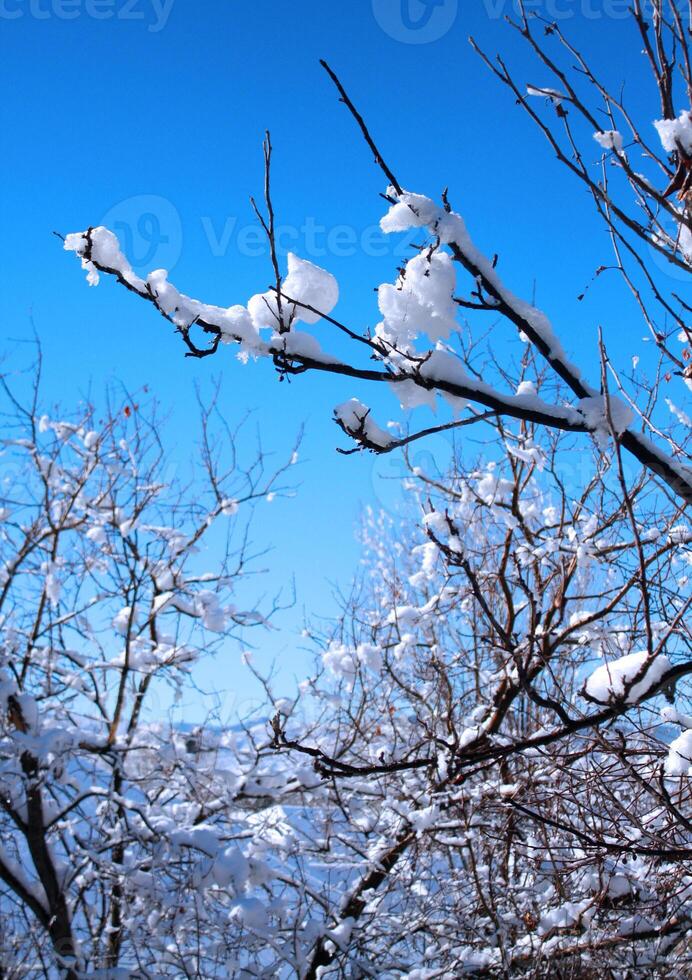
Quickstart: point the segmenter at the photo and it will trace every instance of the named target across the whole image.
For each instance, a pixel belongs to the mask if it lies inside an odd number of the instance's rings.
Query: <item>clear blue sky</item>
[[[378,322],[374,287],[395,275],[397,242],[371,236],[383,209],[383,180],[317,61],[324,56],[338,71],[404,186],[434,196],[446,185],[480,245],[500,254],[505,277],[518,292],[530,293],[535,279],[538,301],[552,316],[569,350],[581,357],[593,344],[600,321],[622,360],[630,358],[643,332],[639,323],[629,328],[630,302],[603,287],[579,305],[575,298],[609,252],[584,191],[554,162],[541,138],[466,43],[472,32],[490,52],[500,50],[521,70],[528,53],[495,14],[511,11],[511,0],[442,1],[426,11],[419,0],[292,1],[176,0],[0,0],[3,154],[1,299],[4,338],[28,338],[32,315],[46,354],[46,397],[72,404],[90,388],[95,394],[118,379],[134,389],[145,382],[173,412],[169,435],[181,455],[190,451],[194,437],[193,381],[207,390],[211,374],[222,374],[228,415],[254,407],[267,445],[287,453],[300,423],[307,424],[298,497],[262,507],[254,536],[259,545],[274,544],[267,590],[296,575],[299,603],[269,644],[264,659],[277,654],[286,674],[302,671],[297,634],[303,604],[318,614],[333,611],[329,581],[347,583],[359,560],[353,531],[363,502],[394,504],[399,493],[381,477],[399,472],[397,460],[339,456],[333,448],[344,441],[330,419],[333,405],[355,394],[372,403],[372,396],[352,382],[309,376],[281,386],[269,363],[243,369],[229,349],[203,362],[185,360],[181,345],[153,310],[107,281],[90,291],[78,266],[52,235],[107,221],[121,235],[139,269],[169,267],[177,287],[210,303],[244,302],[271,281],[268,259],[247,230],[254,222],[247,196],[262,189],[261,139],[269,127],[275,147],[274,199],[287,246],[336,273],[342,287],[339,317],[357,329]],[[639,47],[619,16],[626,4],[588,0],[548,0],[534,6],[564,14],[563,24],[613,79],[635,78]],[[237,674],[237,653],[206,674],[250,697],[251,689]],[[385,394],[378,403],[380,417],[396,417],[397,404]],[[532,68],[528,80],[542,85],[546,76]],[[416,33],[405,17],[422,22]]]

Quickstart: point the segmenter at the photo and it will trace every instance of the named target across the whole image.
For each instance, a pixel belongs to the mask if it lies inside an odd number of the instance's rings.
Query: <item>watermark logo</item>
[[[489,20],[498,20],[508,15],[518,17],[524,13],[530,17],[534,15],[556,22],[566,21],[576,18],[593,21],[598,20],[621,20],[631,17],[631,0],[523,0],[523,5],[517,0],[483,0],[483,7]]]
[[[453,27],[458,11],[458,0],[371,0],[374,17],[381,29],[394,40],[409,44],[426,44],[434,42],[443,37]]]
[[[131,21],[143,24],[150,33],[158,33],[166,26],[172,10],[174,0],[0,0],[0,20],[18,20],[24,18],[42,21],[55,19],[69,21],[84,17],[99,21]]]
[[[360,227],[344,224],[328,226],[308,215],[300,224],[276,224],[274,238],[277,255],[284,256],[291,251],[316,262],[330,258],[344,259],[361,255],[373,258],[393,257],[399,259],[409,258],[413,254],[412,246],[420,237],[420,229],[413,229],[404,235],[387,236],[377,224]],[[215,258],[222,258],[230,254],[236,254],[249,258],[269,257],[270,250],[266,235],[257,222],[240,225],[236,216],[216,218],[201,216],[201,226],[210,254]]]
[[[154,195],[137,195],[119,202],[104,215],[100,223],[114,232],[120,241],[121,249],[137,272],[148,272],[158,267],[171,271],[178,261],[182,252],[183,236],[180,215],[171,202],[165,198]]]

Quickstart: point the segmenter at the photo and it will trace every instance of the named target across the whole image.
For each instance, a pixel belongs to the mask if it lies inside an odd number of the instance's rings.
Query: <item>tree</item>
[[[675,509],[665,512],[655,480],[644,472],[624,499],[617,475],[598,451],[578,493],[570,462],[577,435],[495,420],[488,453],[445,474],[414,471],[408,488],[425,517],[401,524],[370,514],[363,527],[367,566],[332,630],[309,633],[320,650],[316,671],[292,698],[281,697],[260,673],[275,719],[236,731],[213,725],[192,733],[162,720],[156,706],[156,685],[192,682],[198,657],[259,616],[231,607],[229,593],[244,563],[244,533],[218,570],[207,574],[192,550],[218,522],[235,524],[250,500],[281,487],[281,472],[265,475],[261,459],[247,471],[219,472],[207,414],[202,448],[209,493],[177,491],[160,477],[165,460],[154,415],[128,397],[99,424],[89,409],[76,419],[50,418],[6,390],[15,427],[4,446],[14,465],[3,493],[2,851],[2,965],[8,977],[26,974],[172,976],[465,975],[601,976],[613,965],[633,975],[684,976],[689,922],[689,719],[686,692],[662,716],[684,732],[671,745],[658,719],[661,691],[692,673],[686,570],[692,560],[692,536]],[[541,392],[533,359],[527,354],[511,383]]]
[[[359,965],[366,976],[684,976],[689,968],[689,879],[684,866],[692,853],[689,820],[691,754],[689,688],[679,682],[674,708],[668,702],[670,685],[692,674],[689,579],[692,533],[675,508],[665,512],[655,480],[643,472],[624,497],[618,477],[596,451],[591,472],[580,477],[570,462],[577,436],[496,420],[492,460],[486,453],[445,475],[413,469],[410,488],[422,512],[420,531],[371,515],[366,526],[368,573],[350,598],[336,630],[320,637],[322,669],[307,690],[323,709],[307,713],[314,722],[274,717],[276,748],[311,759],[331,790],[318,855],[301,857],[316,877],[329,862],[330,904],[325,933],[309,947],[302,977],[346,976]],[[529,359],[513,380],[527,389],[541,386]]]
[[[118,968],[187,970],[225,961],[225,948],[200,948],[200,918],[194,902],[198,861],[223,852],[234,832],[222,802],[231,782],[239,799],[260,762],[249,736],[239,753],[232,751],[238,734],[190,733],[166,720],[159,697],[165,684],[180,694],[193,682],[196,663],[251,628],[262,628],[276,607],[244,609],[232,602],[234,587],[246,573],[251,554],[247,517],[254,501],[284,490],[288,464],[272,468],[262,451],[245,467],[235,452],[236,431],[218,420],[215,403],[202,411],[200,465],[196,473],[173,466],[162,445],[157,409],[142,392],[140,406],[126,393],[103,414],[88,405],[71,415],[48,415],[40,411],[39,373],[25,398],[2,375],[4,476],[0,498],[0,820],[3,832],[0,853],[0,955],[5,978],[38,974],[73,978]],[[215,539],[212,572],[196,556],[211,533]],[[242,850],[235,848],[237,875],[244,868]],[[235,757],[231,773],[220,762]],[[208,916],[220,915],[210,902]]]
[[[653,0],[648,19],[637,2],[631,15],[649,56],[662,116],[655,122],[661,149],[654,148],[645,125],[629,112],[622,99],[609,93],[556,25],[525,14],[514,26],[535,52],[542,67],[558,79],[565,90],[529,85],[523,93],[502,60],[489,64],[544,133],[559,158],[588,188],[610,234],[617,269],[634,295],[654,342],[657,360],[623,380],[608,361],[606,338],[600,340],[604,374],[595,388],[569,360],[562,341],[545,314],[511,292],[499,275],[497,255],[490,260],[476,248],[461,216],[453,211],[446,189],[439,205],[424,195],[405,191],[377,148],[365,122],[332,69],[322,62],[389,183],[384,197],[390,206],[380,225],[389,234],[420,228],[423,241],[394,281],[378,287],[380,322],[363,336],[331,316],[340,291],[333,275],[290,253],[287,274],[282,280],[274,239],[275,224],[270,181],[272,146],[268,133],[264,144],[266,216],[254,208],[270,242],[274,282],[269,291],[226,309],[188,298],[169,282],[165,270],[157,270],[144,279],[134,273],[114,234],[102,226],[66,236],[64,248],[77,254],[93,286],[104,272],[153,305],[179,332],[191,357],[216,355],[221,344],[239,343],[244,360],[270,357],[281,377],[316,370],[390,385],[404,408],[434,403],[438,394],[467,415],[455,423],[458,427],[487,419],[487,412],[563,430],[609,436],[686,502],[692,501],[688,416],[670,398],[664,399],[673,422],[658,417],[661,382],[680,379],[682,394],[691,384],[689,307],[650,260],[651,253],[675,269],[688,274],[692,261],[689,173],[692,154],[691,82],[688,37],[676,3]],[[564,405],[516,394],[479,377],[468,348],[464,349],[457,316],[460,309],[475,317],[493,316],[492,338],[499,338],[502,324],[510,325],[534,349],[576,402]],[[362,447],[386,453],[403,444],[375,423],[368,408],[355,399],[334,409],[337,423]],[[375,367],[340,361],[322,350],[316,337],[296,327],[323,320],[343,332]],[[565,71],[536,39],[532,22],[544,23],[544,35],[578,63]],[[556,115],[561,134],[531,104],[538,95]],[[602,150],[601,180],[592,179],[590,159],[595,140]],[[457,267],[470,276],[470,295],[455,296]],[[190,335],[195,326],[213,338],[209,347],[198,348]],[[450,338],[462,345],[459,352],[448,345]],[[595,96],[601,104],[592,108],[586,102]],[[406,436],[404,443],[428,432]]]
[[[278,862],[261,915],[244,919],[248,932],[235,966],[255,975],[443,977],[475,972],[489,976],[684,976],[689,968],[689,818],[692,723],[685,680],[692,671],[689,574],[692,534],[683,514],[692,497],[689,415],[682,400],[692,386],[690,305],[661,267],[686,275],[692,267],[692,130],[689,32],[680,4],[655,0],[646,8],[634,0],[629,35],[644,51],[659,110],[655,125],[610,91],[557,25],[523,10],[511,26],[534,53],[542,76],[521,85],[503,59],[482,58],[546,137],[559,160],[587,187],[610,237],[615,261],[595,268],[596,279],[614,270],[633,297],[652,340],[650,357],[624,378],[610,362],[608,336],[599,337],[599,383],[587,382],[544,313],[514,295],[498,273],[499,261],[480,254],[445,190],[439,202],[404,189],[334,71],[324,65],[387,180],[385,232],[421,229],[420,245],[395,280],[378,287],[379,323],[362,335],[332,315],[340,290],[330,273],[292,255],[283,279],[275,247],[270,138],[265,141],[265,212],[256,210],[272,249],[273,285],[244,304],[221,309],[184,296],[158,270],[144,279],[134,273],[111,231],[97,227],[65,238],[95,284],[104,272],[153,305],[179,332],[191,357],[210,357],[235,342],[246,360],[269,357],[281,377],[321,371],[391,386],[405,409],[444,399],[458,416],[432,429],[398,435],[376,424],[368,407],[354,399],[335,408],[335,421],[360,449],[390,453],[434,432],[456,433],[469,426],[487,437],[480,459],[463,450],[452,473],[411,473],[423,517],[418,533],[408,523],[400,535],[373,519],[367,531],[371,574],[358,584],[335,631],[315,636],[323,651],[296,704],[275,697],[269,681],[276,780],[258,816],[245,822],[254,847]],[[350,337],[353,360],[336,360],[303,328],[321,320]],[[589,470],[578,474],[570,464],[590,435],[594,452]],[[195,328],[209,337],[207,348],[192,340]],[[485,344],[478,325],[493,322]],[[459,295],[457,271],[468,285]]]

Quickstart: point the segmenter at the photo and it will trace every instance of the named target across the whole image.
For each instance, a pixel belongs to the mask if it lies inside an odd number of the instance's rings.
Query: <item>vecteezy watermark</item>
[[[148,32],[158,33],[165,27],[172,11],[174,0],[0,0],[0,20],[15,20],[26,18],[42,21],[53,19],[69,21],[84,17],[99,21],[115,20],[144,23]]]
[[[224,259],[234,256],[250,259],[270,259],[271,251],[266,234],[258,222],[243,223],[234,215],[218,216],[201,215],[184,230],[179,212],[169,199],[155,195],[137,195],[125,199],[110,208],[96,224],[105,226],[117,236],[121,250],[138,274],[143,275],[157,268],[172,270],[182,255],[184,238],[193,239],[201,233],[209,256],[213,259]],[[360,226],[345,224],[327,225],[308,215],[298,224],[279,223],[275,226],[274,241],[277,254],[283,259],[291,252],[316,263],[328,265],[329,259],[346,259],[357,257],[394,260],[398,265],[412,257],[420,246],[421,231],[418,227],[397,235],[386,235],[377,223]]]
[[[154,195],[138,195],[126,199],[115,205],[103,217],[99,222],[117,235],[122,250],[135,270],[139,272],[148,272],[155,268],[164,268],[170,271],[181,257],[183,239],[182,224],[178,211],[168,199]]]
[[[279,224],[275,227],[275,244],[277,253],[282,257],[291,251],[315,262],[326,258],[348,258],[359,255],[374,258],[392,256],[398,259],[413,256],[412,244],[420,238],[420,229],[413,229],[410,233],[394,236],[385,234],[377,224],[358,228],[352,225],[342,224],[327,226],[308,216],[299,225]],[[270,250],[266,235],[258,222],[239,225],[237,217],[232,216],[216,219],[206,215],[200,218],[203,232],[212,257],[221,258],[233,253],[248,258],[269,256]]]
[[[456,19],[458,11],[458,0],[372,0],[372,8],[375,19],[382,30],[394,40],[409,44],[425,44],[435,42],[441,38],[451,29]]]
[[[523,0],[523,10],[528,16],[535,15],[557,22],[578,18],[589,21],[626,19],[631,16],[631,0]],[[498,20],[508,15],[519,16],[522,11],[522,5],[516,0],[482,0],[483,9],[490,20]]]

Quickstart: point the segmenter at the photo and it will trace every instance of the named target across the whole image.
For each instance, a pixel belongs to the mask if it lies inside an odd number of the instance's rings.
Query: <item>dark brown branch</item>
[[[367,143],[374,155],[375,161],[386,176],[389,183],[400,196],[403,192],[401,186],[391,170],[386,163],[375,143],[362,116],[358,111],[349,97],[338,77],[325,60],[321,59],[320,63],[330,77],[339,92],[341,101],[345,104],[356,121]]]

